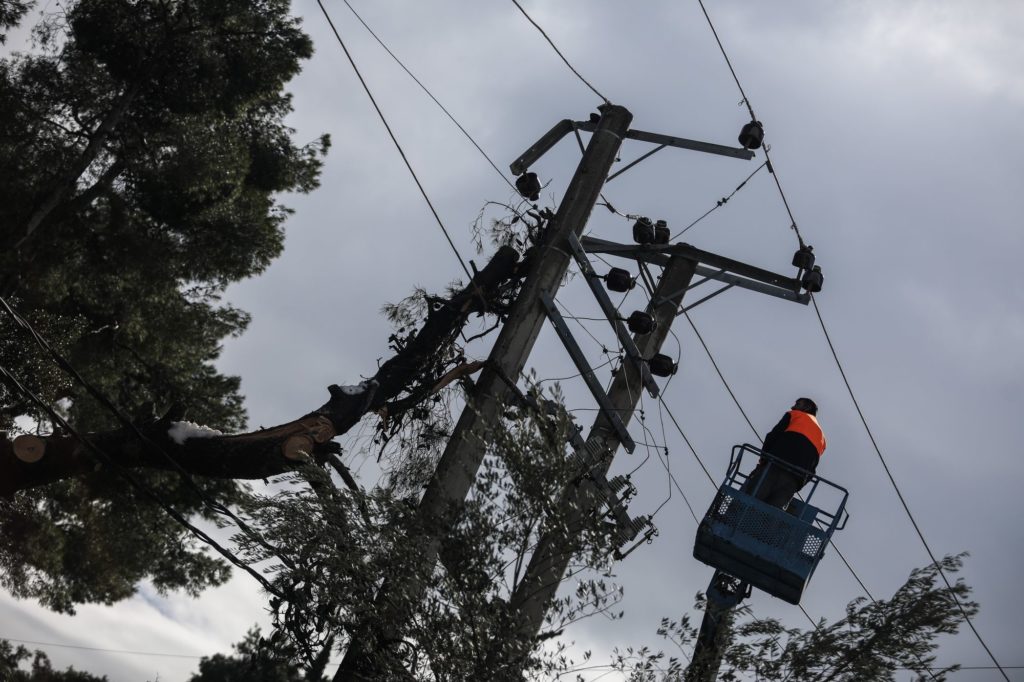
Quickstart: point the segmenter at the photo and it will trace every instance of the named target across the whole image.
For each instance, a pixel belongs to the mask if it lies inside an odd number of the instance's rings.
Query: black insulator
[[[539,198],[539,194],[541,187],[537,174],[532,172],[525,172],[516,179],[515,185],[520,194],[531,201],[537,201]]]
[[[808,245],[803,245],[795,253],[792,261],[792,265],[802,270],[811,270],[815,261],[815,256],[813,252],[813,247]]]
[[[657,326],[656,322],[651,315],[643,311],[633,311],[627,320],[627,325],[630,331],[639,335],[651,333]]]
[[[744,125],[738,138],[739,142],[745,149],[757,149],[761,147],[764,136],[763,125],[758,121],[751,121]]]
[[[823,275],[820,266],[813,266],[813,268],[804,274],[802,280],[803,287],[810,293],[816,293],[822,291],[823,281]]]
[[[668,377],[676,374],[679,365],[671,360],[669,356],[660,353],[653,356],[649,361],[649,367],[652,374],[661,377]]]
[[[626,292],[634,288],[635,284],[635,280],[627,270],[619,268],[612,268],[605,277],[607,288],[612,291],[617,292]]]
[[[671,234],[668,226],[666,220],[659,220],[655,222],[654,231],[654,237],[653,242],[656,244],[668,244],[670,239]]]
[[[634,223],[633,230],[633,237],[634,241],[640,244],[648,244],[654,242],[655,238],[655,229],[651,220],[645,217],[641,217]]]

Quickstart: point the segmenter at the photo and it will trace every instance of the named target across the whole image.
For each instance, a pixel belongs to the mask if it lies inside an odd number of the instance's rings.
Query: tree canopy
[[[194,418],[223,430],[240,430],[246,422],[238,378],[221,374],[213,365],[224,339],[244,331],[249,315],[219,301],[226,284],[260,273],[280,252],[288,209],[275,197],[284,192],[308,192],[316,186],[327,137],[301,146],[285,122],[292,103],[284,88],[313,49],[285,0],[213,0],[201,3],[80,0],[42,17],[33,28],[34,46],[0,62],[0,293],[89,380],[129,412],[147,402],[163,407],[185,402]],[[131,595],[138,580],[149,577],[159,589],[183,588],[193,592],[227,578],[226,564],[209,558],[186,538],[181,528],[109,472],[97,471],[0,502],[0,530],[10,544],[0,556],[0,582],[16,596],[40,598],[49,607],[66,611],[83,602],[111,602]],[[50,405],[58,405],[77,428],[86,431],[113,427],[115,418],[47,358],[15,324],[0,324],[0,364]],[[11,430],[20,416],[48,428],[52,420],[6,381],[0,385],[0,430]],[[173,476],[158,472],[144,474],[149,485],[186,514],[209,514],[195,493]],[[241,487],[229,480],[199,482],[207,492],[228,505],[239,496]],[[27,2],[3,2],[0,23],[9,27],[25,14]]]
[[[216,654],[202,659],[199,664],[199,671],[190,678],[187,682],[321,682],[323,669],[327,661],[327,657],[321,657],[310,670],[304,670],[298,662],[275,652],[260,635],[259,627],[254,627],[246,635],[243,640],[235,645],[233,655]]]

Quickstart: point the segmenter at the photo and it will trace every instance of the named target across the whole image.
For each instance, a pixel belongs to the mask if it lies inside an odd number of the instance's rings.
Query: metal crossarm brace
[[[576,235],[569,235],[568,242],[572,253],[595,297],[616,333],[619,341],[626,354],[641,374],[642,381],[651,396],[657,398],[661,392],[651,373],[647,362],[641,355],[634,342],[630,333],[620,319],[614,305],[601,282],[601,278],[594,270]]]
[[[602,411],[606,416],[614,429],[623,446],[631,454],[635,448],[635,444],[588,362],[584,354],[573,337],[549,292],[542,290],[540,297],[548,317],[562,342]]]
[[[634,130],[629,130],[626,134],[626,138],[662,145],[748,160],[754,158],[754,153],[747,149],[732,147],[661,134]],[[596,129],[596,123],[578,121],[573,124],[577,129],[592,132]]]
[[[807,305],[811,297],[805,292],[801,293],[801,284],[799,280],[705,251],[684,243],[669,245],[635,245],[618,243],[591,237],[583,237],[580,244],[589,253],[603,253],[635,260],[643,264],[665,265],[671,255],[679,255],[697,262],[696,275],[728,284]]]
[[[754,158],[754,153],[747,149],[730,147],[672,136],[629,129],[624,137],[660,145],[657,149],[642,156],[607,179],[609,180],[627,170],[660,149],[669,146],[747,160]],[[533,145],[510,164],[510,171],[517,176],[524,172],[536,161],[559,142],[564,137],[574,130],[595,131],[598,123],[591,121],[573,121],[569,119],[562,119]]]
[[[574,125],[572,120],[564,119],[559,122],[531,147],[510,164],[510,169],[513,174],[518,176],[527,170],[533,163],[554,146],[566,135],[573,130]]]
[[[723,287],[709,294],[695,302],[681,309],[681,313],[687,312],[701,304],[717,296],[735,286],[735,283],[729,283]]]

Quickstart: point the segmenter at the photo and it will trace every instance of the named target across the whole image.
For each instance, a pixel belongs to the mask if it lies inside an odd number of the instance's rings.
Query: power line
[[[855,396],[823,320],[815,297],[811,293],[811,298],[817,317],[838,369],[863,425],[890,481],[914,529],[925,548],[928,555],[950,592],[965,621],[989,657],[1005,679],[1009,682],[1008,677],[990,649],[981,636],[961,603],[952,592],[952,585],[939,564],[915,519],[884,458]],[[752,105],[743,89],[739,79],[702,0],[697,0],[743,99],[753,120],[757,120]],[[766,161],[791,222],[791,227],[794,231],[802,247],[804,242],[777,174],[771,162],[769,151],[769,146],[765,143],[764,148]]]
[[[671,485],[679,492],[696,524],[699,526],[700,520],[697,515],[687,496],[671,471],[668,448],[666,446],[663,466],[664,466]],[[667,443],[667,438],[664,434],[665,430],[664,419],[664,405],[663,401],[659,400],[659,416],[663,433],[663,438]]]
[[[763,443],[763,439],[744,410],[723,374],[708,346],[687,312],[684,309],[682,312],[702,345],[720,379],[745,420],[759,441]]]
[[[473,276],[430,199],[398,140],[362,75],[336,27],[321,0],[317,0],[317,3],[362,86],[368,96],[390,137],[440,228],[468,278],[471,283]]]
[[[69,644],[12,638],[0,635],[0,639],[21,644],[29,644],[35,646],[39,646],[61,648],[108,653],[162,657],[191,659],[195,660],[209,657],[203,655],[185,654],[118,649]],[[327,666],[336,666],[340,663],[328,663]]]
[[[1002,673],[1004,678],[1009,682],[1008,677],[990,649],[981,636],[961,603],[952,591],[953,587],[938,561],[910,509],[875,439],[849,381],[822,316],[816,298],[812,293],[811,299],[817,318],[842,379],[871,443],[896,494],[905,512],[928,555],[950,592],[965,621],[993,663]]]
[[[491,166],[514,191],[518,191],[513,183],[509,180],[505,174],[470,134],[449,111],[417,77],[404,64],[373,30],[353,7],[348,0],[343,0],[344,3],[358,20],[370,34],[393,59],[435,103],[483,156]]]
[[[672,235],[671,240],[677,239],[690,229],[699,223],[715,211],[723,206],[738,192],[746,185],[749,180],[768,164],[767,160],[752,172],[728,195],[718,200],[714,206],[698,218],[674,235]]]
[[[29,644],[37,646],[42,646],[111,653],[177,658],[200,659],[204,656],[182,654],[116,649],[67,644],[19,639],[0,636],[3,640],[25,644]]]
[[[684,312],[687,319],[704,348],[716,371],[739,410],[753,430],[758,439],[763,441],[746,414],[717,364],[709,348],[690,317]],[[833,539],[829,539],[829,544],[837,553],[841,560],[864,592],[873,603],[877,601],[840,549]],[[801,610],[815,628],[818,628],[817,624],[801,605]],[[928,672],[931,677],[935,679],[934,673],[922,664],[922,668]]]
[[[663,396],[659,396],[659,400],[665,411],[669,415],[670,419],[678,432],[694,456],[714,488],[718,489],[716,479],[712,476],[687,436],[683,431],[678,421],[666,403]]]
[[[581,81],[593,92],[607,104],[611,104],[610,100],[602,94],[582,76],[579,72],[567,59],[540,25],[531,17],[517,0],[512,0],[513,3],[533,26],[538,30],[566,65],[576,76]]]
[[[743,88],[711,19],[702,0],[697,0],[712,32],[740,93],[753,121],[757,120],[752,105]],[[791,221],[791,228],[796,234],[799,243],[802,247],[804,243],[796,221],[777,174],[771,161],[769,153],[769,145],[764,143],[763,147],[767,164]]]

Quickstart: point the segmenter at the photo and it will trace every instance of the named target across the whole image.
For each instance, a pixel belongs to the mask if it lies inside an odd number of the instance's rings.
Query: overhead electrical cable
[[[689,439],[683,431],[678,421],[668,406],[665,402],[663,395],[658,398],[676,429],[703,470],[713,487],[717,488],[717,483],[700,457]]]
[[[182,654],[119,649],[70,644],[21,639],[8,637],[0,635],[0,639],[21,644],[27,644],[35,646],[51,647],[108,653],[160,657],[193,659],[197,660],[211,657],[197,654]],[[328,666],[337,666],[341,663],[327,663]]]
[[[416,75],[412,73],[398,57],[367,23],[353,7],[348,0],[342,0],[356,18],[370,34],[392,58],[434,102],[480,153],[490,165],[512,189],[518,192],[515,186],[466,129],[420,80]]]
[[[684,310],[681,311],[686,318],[709,358],[715,370],[727,391],[742,415],[744,419],[759,441],[763,443],[763,439],[745,411],[739,402],[735,394],[723,374],[710,349],[687,312]]]
[[[765,161],[752,172],[728,195],[718,200],[714,206],[698,218],[670,238],[671,241],[681,236],[690,229],[699,223],[715,211],[723,206],[738,192],[763,168],[768,165],[768,161]]]
[[[846,375],[820,312],[816,299],[812,293],[811,298],[820,325],[845,385],[863,425],[904,510],[937,571],[942,578],[969,628],[988,656],[1007,682],[1009,678],[989,647],[980,634],[961,603],[952,592],[952,585],[926,540],[895,480],[866,420]],[[757,120],[752,106],[741,84],[704,4],[703,0],[697,0],[743,99],[753,120]],[[791,228],[796,234],[800,245],[804,247],[804,242],[785,193],[769,155],[769,146],[765,143],[764,148],[766,161],[791,222]]]
[[[716,371],[737,407],[758,438],[763,442],[763,440],[749,419],[721,371],[709,348],[690,317],[686,314],[687,319],[704,348]],[[830,539],[829,544],[837,553],[844,564],[863,591],[873,603],[877,601],[853,567],[839,548],[834,539]],[[816,629],[817,625],[801,605],[801,610]],[[922,664],[922,669],[927,671],[932,678],[936,679],[934,673]],[[797,496],[801,498],[798,492]]]
[[[344,53],[391,139],[441,230],[471,283],[473,279],[473,275],[455,244],[406,155],[402,147],[367,84],[329,14],[321,0],[316,1]]]
[[[157,657],[183,658],[194,659],[201,659],[205,656],[195,655],[130,650],[116,649],[59,643],[19,639],[0,636],[3,640],[29,645],[72,649],[108,653],[152,656]]]
[[[723,57],[732,75],[734,81],[742,97],[742,101],[746,106],[753,121],[758,121],[752,105],[743,88],[728,55],[702,0],[698,0],[703,13],[714,36]],[[798,226],[775,169],[770,158],[768,145],[764,143],[763,147],[766,161],[791,222],[791,228],[796,234],[799,244],[803,246],[804,242]]]
[[[687,496],[671,471],[668,448],[666,447],[663,465],[665,469],[671,485],[679,492],[696,524],[699,525],[700,521],[694,509]],[[667,441],[667,436],[665,435],[664,412],[664,406],[663,401],[658,400],[659,410],[659,417],[661,424],[663,435],[663,440]]]
[[[819,323],[844,384],[875,452],[905,512],[928,555],[950,592],[965,621],[994,664],[1002,673],[1004,678],[1009,682],[1009,678],[980,634],[963,606],[952,591],[953,587],[938,561],[915,518],[899,486],[896,481],[878,444],[855,395],[844,368],[839,358],[834,344],[825,324],[815,297],[812,293],[811,300]]]
[[[593,92],[607,104],[611,104],[610,100],[602,94],[581,75],[577,69],[573,66],[559,49],[541,26],[531,17],[517,0],[512,0],[513,3],[533,26],[538,30],[566,65],[576,76],[581,81]]]

